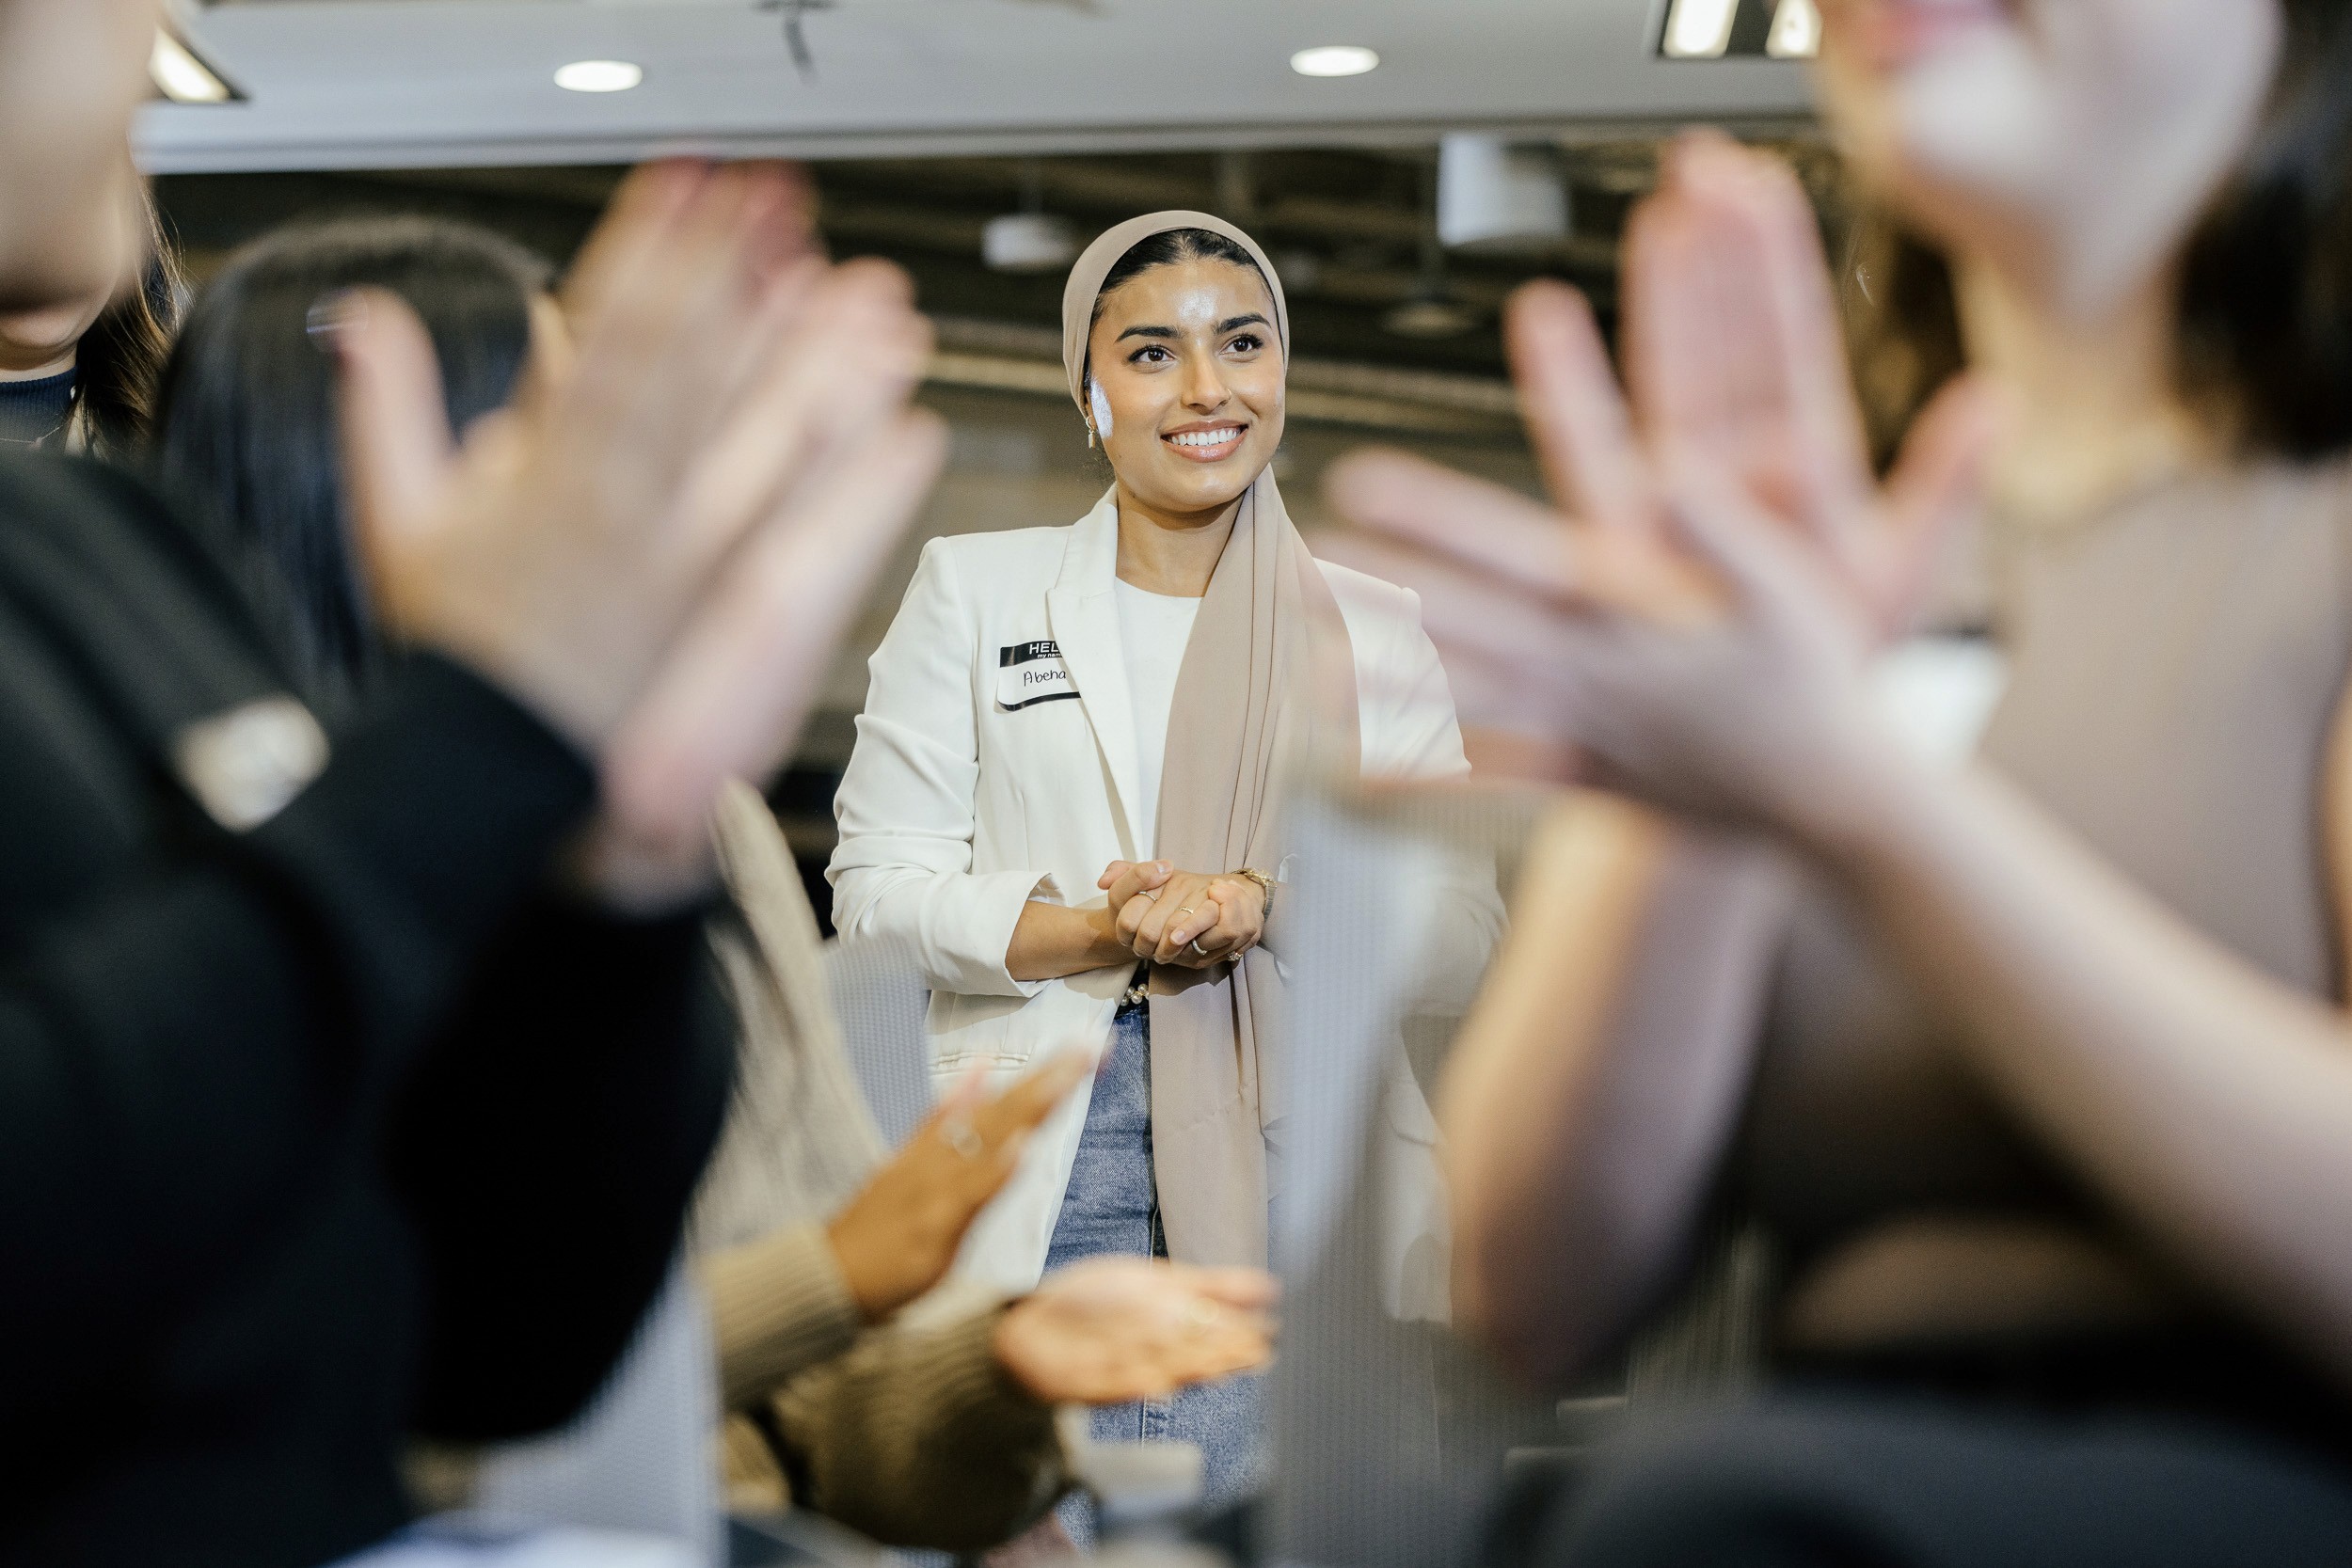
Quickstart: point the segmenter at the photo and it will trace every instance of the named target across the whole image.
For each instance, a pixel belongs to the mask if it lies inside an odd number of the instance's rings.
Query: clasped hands
[[[1164,964],[1203,969],[1238,957],[1263,941],[1266,890],[1248,876],[1177,871],[1168,861],[1113,862],[1105,868],[1096,885],[1106,892],[1114,939],[1139,958]]]

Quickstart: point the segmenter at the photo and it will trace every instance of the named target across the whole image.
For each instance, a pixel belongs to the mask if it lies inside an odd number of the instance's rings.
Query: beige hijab
[[[1249,867],[1275,873],[1283,858],[1276,815],[1288,783],[1307,762],[1352,777],[1358,769],[1359,741],[1351,649],[1335,598],[1289,519],[1270,466],[1251,483],[1201,603],[1182,665],[1166,738],[1155,853],[1183,870],[1226,872]],[[1281,1066],[1275,1043],[1282,995],[1274,959],[1263,946],[1207,970],[1155,965],[1151,979],[1152,1129],[1160,1205],[1170,1256],[1193,1263],[1262,1265],[1267,1260],[1266,1129],[1278,1119]],[[1270,292],[1286,365],[1291,348],[1286,305],[1276,271],[1256,243],[1235,227],[1202,212],[1165,211],[1127,221],[1098,237],[1075,262],[1063,295],[1064,359],[1071,392],[1083,413],[1088,408],[1087,355],[1094,307],[1105,275],[1135,244],[1168,230],[1201,229],[1233,240],[1255,260]]]

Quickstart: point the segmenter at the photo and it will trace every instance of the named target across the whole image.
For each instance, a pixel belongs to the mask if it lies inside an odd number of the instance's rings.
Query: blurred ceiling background
[[[1581,140],[1691,120],[1769,126],[1803,117],[1805,92],[1796,66],[1741,55],[1694,63],[1663,54],[1665,0],[172,0],[176,29],[243,97],[222,105],[159,104],[139,128],[140,156],[155,171],[627,162],[662,146],[810,157],[1091,151],[1206,147],[1392,145],[1465,128]],[[643,73],[629,91],[583,95],[554,85],[558,67],[583,59],[628,61]],[[1378,70],[1336,79],[1300,75],[1288,63],[1298,50],[1336,44],[1375,50]],[[1697,0],[1692,15],[1771,14],[1763,0]],[[805,67],[790,48],[786,23],[797,23]]]
[[[1606,314],[1613,306],[1617,244],[1629,206],[1654,178],[1656,142],[1642,139],[1590,143],[1549,154],[1568,209],[1566,233],[1502,246],[1449,250],[1438,243],[1434,211],[1435,149],[1231,150],[1117,155],[832,160],[812,165],[822,232],[834,253],[885,255],[911,273],[926,310],[950,320],[1057,331],[1065,262],[1025,272],[990,265],[983,249],[990,221],[1023,210],[1063,222],[1073,244],[1135,213],[1173,206],[1212,211],[1248,229],[1272,254],[1292,305],[1297,355],[1311,358],[1491,376],[1502,370],[1495,320],[1508,291],[1533,276],[1563,277],[1586,289]],[[333,170],[160,175],[157,194],[200,277],[230,249],[277,223],[345,212],[432,211],[487,224],[562,261],[584,235],[622,171],[618,166]],[[997,333],[994,347],[1053,359],[1058,342]]]
[[[1697,120],[1792,145],[1809,137],[1802,65],[1743,48],[1810,0],[172,0],[173,30],[232,94],[226,103],[152,103],[140,119],[136,147],[198,267],[269,225],[303,214],[403,208],[447,212],[502,229],[562,261],[630,159],[674,150],[811,159],[826,239],[837,254],[887,255],[914,277],[926,309],[953,323],[1052,328],[1068,256],[1101,227],[1153,207],[1201,207],[1247,226],[1272,252],[1294,304],[1297,353],[1307,359],[1494,377],[1502,368],[1494,320],[1509,289],[1534,275],[1569,278],[1611,314],[1617,243],[1629,205],[1651,182],[1659,138]],[[1439,206],[1470,183],[1439,169],[1441,142],[1478,140],[1521,187],[1495,198],[1550,206],[1519,232],[1465,245],[1439,221]],[[1377,68],[1339,78],[1300,74],[1294,55],[1332,44],[1366,51]],[[566,91],[555,79],[574,61],[628,71],[625,91]],[[1669,45],[1716,17],[1724,58],[1673,59]],[[1051,345],[959,327],[963,343],[1052,358]]]
[[[1074,249],[1112,222],[1158,207],[1203,208],[1248,228],[1276,261],[1295,318],[1288,430],[1277,470],[1303,528],[1318,526],[1321,468],[1363,439],[1391,440],[1521,489],[1536,485],[1504,371],[1497,317],[1510,290],[1539,275],[1576,282],[1612,324],[1619,242],[1629,209],[1653,182],[1661,141],[1686,124],[1709,123],[1784,147],[1825,201],[1835,169],[1811,131],[1802,65],[1762,54],[1802,0],[171,0],[172,29],[225,101],[149,104],[135,148],[199,280],[237,245],[285,221],[371,212],[437,213],[499,229],[561,263],[571,255],[630,160],[671,151],[807,159],[825,240],[835,255],[880,254],[905,267],[940,332],[924,398],[950,420],[949,470],[837,664],[823,709],[772,798],[812,878],[832,846],[829,801],[864,694],[864,658],[888,625],[921,539],[942,532],[1069,522],[1109,481],[1069,404],[1058,362],[1059,290]],[[1297,52],[1339,44],[1376,55],[1377,68],[1343,78],[1304,75],[1290,63]],[[569,92],[555,74],[579,61],[626,89]],[[1722,58],[1670,57],[1692,35]]]

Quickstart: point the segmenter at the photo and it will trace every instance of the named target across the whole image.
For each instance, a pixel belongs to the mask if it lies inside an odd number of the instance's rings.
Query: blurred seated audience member
[[[966,1550],[995,1544],[1034,1521],[1041,1534],[1024,1544],[1068,1544],[1042,1512],[1078,1478],[1053,1418],[1054,1407],[1150,1400],[1264,1363],[1271,1282],[1255,1270],[1196,1268],[1146,1259],[1101,1259],[1053,1272],[1015,1299],[969,1284],[939,1290],[973,1221],[1015,1170],[1031,1132],[1092,1064],[1089,1053],[1064,1052],[992,1099],[977,1076],[963,1083],[887,1164],[833,1016],[817,919],[778,823],[755,791],[737,784],[722,800],[717,832],[731,901],[714,919],[713,938],[740,1022],[742,1067],[728,1127],[697,1204],[696,1232],[730,1418],[726,1447],[731,1497],[753,1511],[805,1504],[891,1544]]]
[[[1010,1306],[992,1298],[880,1328],[944,1278],[970,1223],[1011,1174],[1031,1132],[1093,1065],[1088,1053],[1063,1053],[998,1096],[971,1084],[887,1161],[846,1065],[827,997],[819,932],[780,828],[755,791],[737,782],[723,800],[717,836],[731,899],[711,927],[740,1036],[740,1069],[724,1135],[697,1203],[701,1274],[720,1361],[731,1495],[738,1506],[778,1508],[798,1500],[892,1544],[966,1549],[994,1544],[1027,1524],[1069,1484],[1052,1406],[1150,1397],[1263,1361],[1265,1280],[1256,1273],[1136,1265],[1069,1272]],[[349,218],[281,230],[241,250],[199,293],[163,380],[153,457],[164,482],[253,570],[286,614],[298,664],[315,690],[363,701],[390,667],[340,494],[329,368],[307,340],[310,307],[343,289],[381,287],[408,302],[433,341],[451,424],[460,428],[501,407],[529,376],[528,362],[571,353],[545,262],[495,233],[444,219]]]
[[[1587,798],[1570,807],[1526,884],[1509,958],[1452,1065],[1444,1110],[1457,1160],[1461,1307],[1516,1361],[1552,1376],[1590,1360],[1668,1283],[1708,1189],[1743,1199],[1781,1244],[1772,1397],[1721,1419],[1636,1438],[1559,1515],[1543,1555],[1571,1563],[2323,1563],[2352,1551],[2352,1041],[2344,1008],[2347,678],[2352,663],[2352,10],[2313,0],[2085,1],[2068,8],[1827,8],[1823,103],[1867,188],[1915,234],[1861,280],[1901,329],[1862,381],[1921,392],[1962,356],[2010,404],[2005,430],[1965,384],[1922,415],[1884,491],[1870,479],[1808,206],[1778,165],[1716,142],[1687,146],[1628,239],[1625,411],[1581,302],[1556,289],[1523,295],[1511,326],[1532,427],[1572,522],[1465,480],[1375,457],[1334,476],[1334,500],[1405,546],[1379,567],[1414,586],[1472,709],[1552,747],[1584,747],[1604,779],[1665,815]],[[1895,627],[1989,454],[1995,621],[2011,673],[1977,765],[1947,777],[1907,757],[1867,695],[1867,656]],[[1804,864],[1793,883],[1764,839]]]
[[[358,524],[400,663],[369,697],[323,723],[299,701],[254,611],[161,496],[116,469],[42,453],[0,456],[0,1562],[314,1565],[384,1536],[410,1512],[396,1465],[406,1432],[484,1440],[560,1425],[594,1392],[661,1280],[724,1102],[729,1044],[704,975],[707,817],[723,778],[757,772],[788,747],[840,629],[939,464],[937,422],[903,407],[928,341],[895,274],[813,258],[802,190],[780,172],[674,164],[629,181],[572,277],[579,352],[495,424],[453,437],[422,328],[393,294],[361,292],[323,315],[323,341],[338,356]],[[126,137],[158,16],[145,0],[0,0],[0,311],[85,299],[141,266]]]
[[[350,702],[383,684],[390,657],[352,534],[338,437],[335,360],[319,348],[322,303],[360,286],[389,290],[414,309],[432,341],[448,424],[460,432],[513,399],[536,340],[549,354],[567,355],[571,347],[552,297],[553,271],[546,261],[502,236],[472,226],[421,217],[350,218],[280,230],[237,251],[197,294],[160,376],[149,455],[156,478],[278,616],[294,667],[310,692],[328,702]]]
[[[175,251],[167,239],[144,182],[134,190],[147,235],[147,257],[134,286],[94,285],[83,297],[40,309],[0,314],[0,448],[57,447],[118,458],[132,454],[146,436],[157,379],[172,342],[187,288]]]

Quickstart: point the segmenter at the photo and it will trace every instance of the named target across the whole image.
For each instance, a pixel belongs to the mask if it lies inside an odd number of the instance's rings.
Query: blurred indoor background
[[[939,337],[924,399],[952,424],[949,470],[835,667],[824,707],[773,796],[798,854],[812,876],[832,848],[831,800],[864,695],[866,657],[889,623],[922,540],[937,533],[1068,523],[1109,483],[1068,401],[1058,362],[1058,304],[1068,261],[1103,227],[1158,207],[1204,208],[1249,228],[1273,254],[1293,308],[1296,354],[1279,477],[1304,529],[1318,523],[1320,469],[1352,446],[1389,441],[1523,487],[1535,483],[1502,369],[1498,310],[1513,286],[1539,275],[1575,281],[1610,323],[1620,228],[1670,128],[1702,118],[1789,150],[1835,224],[1835,172],[1809,122],[1799,64],[1818,27],[1810,0],[1462,0],[1449,8],[1365,0],[181,0],[155,58],[157,95],[138,132],[162,210],[199,280],[239,244],[289,218],[370,212],[443,213],[501,230],[560,262],[580,244],[628,160],[666,150],[807,159],[834,253],[882,255],[908,270]]]

